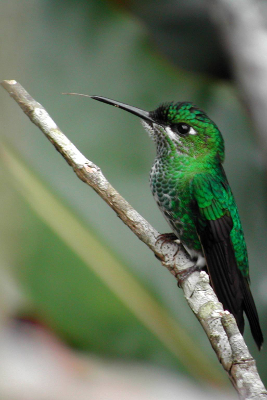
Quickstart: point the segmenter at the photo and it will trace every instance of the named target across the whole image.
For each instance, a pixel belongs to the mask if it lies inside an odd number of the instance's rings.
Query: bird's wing
[[[244,324],[243,311],[245,311],[249,321],[253,337],[260,349],[263,342],[263,337],[256,308],[249,286],[248,277],[243,276],[240,269],[238,267],[232,240],[230,235],[234,225],[231,212],[235,213],[235,218],[239,218],[237,212],[236,206],[227,180],[224,173],[221,179],[217,180],[210,175],[204,174],[197,174],[192,182],[192,193],[194,200],[194,208],[197,230],[205,257],[212,285],[219,300],[223,305],[225,309],[231,312],[236,319],[240,332],[243,333],[244,329]],[[242,231],[239,231],[240,241],[244,240]],[[248,268],[248,263],[244,269]]]
[[[197,230],[205,257],[212,285],[219,300],[223,305],[225,309],[231,312],[236,318],[240,330],[243,334],[244,327],[243,310],[243,295],[240,286],[240,279],[244,279],[238,269],[234,250],[230,235],[233,225],[233,221],[230,212],[229,207],[231,192],[226,181],[215,180],[212,176],[204,174],[197,174],[192,183],[192,192],[195,203],[195,213]]]

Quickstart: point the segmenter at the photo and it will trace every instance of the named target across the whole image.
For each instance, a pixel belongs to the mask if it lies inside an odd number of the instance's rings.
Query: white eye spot
[[[198,132],[192,127],[190,127],[190,129],[188,133],[188,134],[192,135],[196,135]]]

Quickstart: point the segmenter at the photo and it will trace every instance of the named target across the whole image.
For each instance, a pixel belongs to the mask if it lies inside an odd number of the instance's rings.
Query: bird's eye
[[[173,124],[171,128],[172,128],[172,130],[178,134],[183,136],[184,135],[190,134],[193,135],[197,134],[197,133],[194,128],[193,128],[189,125],[185,123],[176,123],[178,124]]]

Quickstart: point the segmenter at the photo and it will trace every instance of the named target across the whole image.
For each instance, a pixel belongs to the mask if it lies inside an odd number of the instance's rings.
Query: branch
[[[103,175],[99,167],[84,157],[62,132],[48,114],[44,108],[29,95],[21,85],[13,80],[2,82],[2,86],[6,89],[34,124],[38,126],[48,139],[62,155],[80,179],[94,189],[101,197],[116,213],[127,226],[132,230],[134,234],[150,248],[165,267],[178,279],[178,273],[194,264],[181,247],[177,255],[177,243],[166,243],[162,245],[157,239],[159,234],[110,184]],[[239,331],[234,318],[228,311],[224,311],[209,283],[209,276],[204,272],[193,272],[182,284],[185,297],[190,307],[202,325],[218,358],[240,396],[241,399],[267,399],[267,393],[257,371],[255,362],[250,354],[242,336]]]

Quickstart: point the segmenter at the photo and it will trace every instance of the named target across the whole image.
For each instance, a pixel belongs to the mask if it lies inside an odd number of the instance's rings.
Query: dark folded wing
[[[231,217],[227,215],[225,215],[215,220],[207,220],[205,228],[198,231],[206,261],[212,285],[219,300],[223,305],[225,309],[231,312],[235,317],[240,331],[243,333],[244,329],[243,306],[243,294],[240,288],[240,279],[244,278],[240,276],[240,272],[237,267],[235,255],[230,236],[230,234],[233,224]]]
[[[217,296],[224,308],[233,314],[236,319],[240,332],[243,333],[244,329],[244,324],[243,311],[245,311],[248,318],[253,336],[259,348],[261,347],[263,340],[257,312],[253,298],[250,291],[248,282],[246,277],[244,277],[238,267],[234,249],[230,234],[233,227],[233,220],[231,216],[230,209],[233,205],[232,195],[230,189],[226,180],[222,181],[216,180],[208,175],[200,174],[192,181],[192,190],[195,201],[194,208],[197,230],[201,243],[212,285]],[[239,240],[243,240],[242,236]]]

